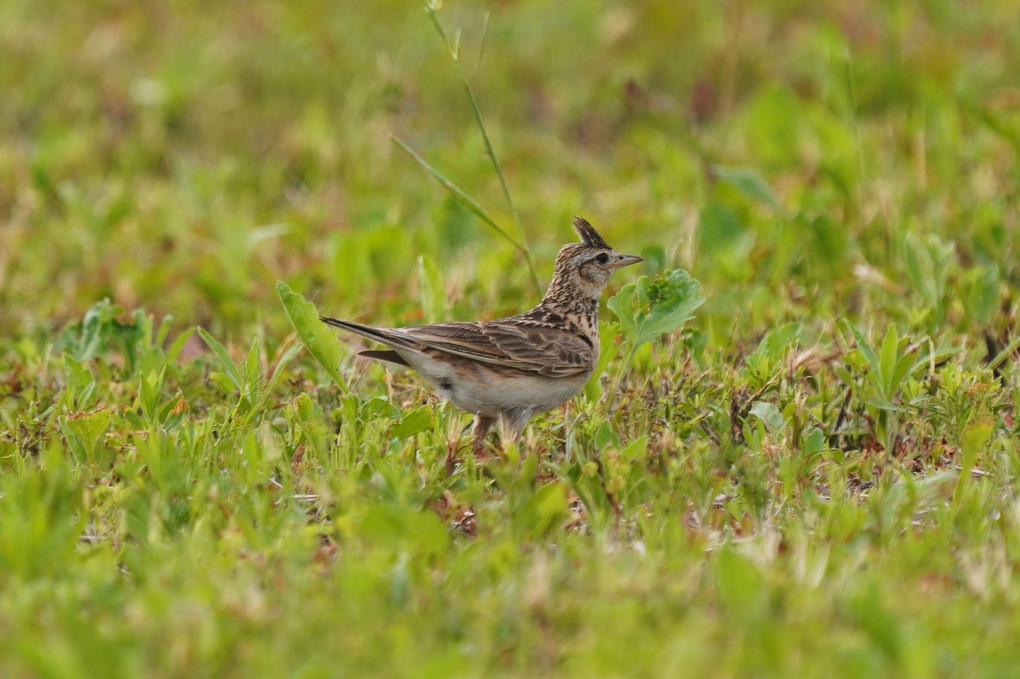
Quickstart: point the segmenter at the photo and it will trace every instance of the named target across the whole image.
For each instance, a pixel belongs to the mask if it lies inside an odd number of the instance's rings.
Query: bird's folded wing
[[[445,323],[403,328],[400,332],[425,347],[491,364],[553,377],[565,377],[587,372],[597,359],[597,350],[585,337],[564,330],[541,326],[531,327],[512,322],[491,321],[479,323]]]

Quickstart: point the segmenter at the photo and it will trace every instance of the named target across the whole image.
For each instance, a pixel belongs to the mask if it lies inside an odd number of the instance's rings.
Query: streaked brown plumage
[[[390,349],[363,351],[360,355],[412,368],[444,398],[476,416],[473,429],[475,450],[481,451],[484,438],[497,419],[501,417],[515,442],[532,416],[566,402],[581,389],[590,376],[599,358],[598,312],[600,296],[614,270],[643,260],[638,256],[621,254],[612,249],[586,220],[575,218],[573,224],[583,242],[564,245],[557,255],[553,279],[542,301],[529,311],[511,317],[481,322],[451,322],[391,329],[374,327],[322,316],[324,322],[386,345]]]

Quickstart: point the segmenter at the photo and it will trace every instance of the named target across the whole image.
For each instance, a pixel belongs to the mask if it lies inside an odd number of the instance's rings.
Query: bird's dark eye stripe
[[[609,259],[609,258],[608,254],[604,253],[597,255],[596,259],[599,263],[604,264],[608,263]]]

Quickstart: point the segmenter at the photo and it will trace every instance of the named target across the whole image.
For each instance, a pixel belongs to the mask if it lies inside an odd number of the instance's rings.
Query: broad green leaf
[[[94,376],[89,369],[73,357],[71,353],[67,352],[63,356],[63,362],[67,383],[67,388],[63,394],[69,407],[76,409],[88,409],[97,399],[98,390]]]
[[[391,432],[393,436],[402,439],[427,430],[431,427],[434,421],[434,415],[432,406],[423,406],[403,414],[397,423],[392,427]]]
[[[771,363],[784,358],[799,342],[801,326],[799,323],[791,323],[779,328],[768,331],[756,348],[755,353],[760,353],[768,358]]]
[[[65,434],[68,438],[68,442],[83,461],[95,462],[96,458],[96,451],[104,446],[105,436],[112,419],[111,411],[104,407],[91,412],[66,415],[62,420]]]
[[[339,365],[342,353],[340,344],[333,331],[320,320],[318,311],[312,303],[307,301],[299,294],[292,291],[283,281],[277,281],[277,291],[292,326],[309,352],[323,367],[340,387],[347,391],[347,385],[340,372]]]
[[[802,452],[805,457],[812,457],[821,453],[828,449],[824,432],[818,427],[812,426],[802,435]]]
[[[614,431],[612,425],[607,421],[603,421],[598,427],[594,434],[593,441],[595,448],[599,450],[603,450],[610,446],[617,447],[620,443],[619,438]]]
[[[158,374],[154,371],[146,375],[141,376],[139,382],[139,387],[138,402],[144,416],[150,425],[156,424],[157,411],[162,395],[162,389],[165,377],[165,367]]]
[[[680,327],[687,321],[693,318],[693,311],[706,301],[700,295],[700,283],[683,270],[677,268],[653,279],[644,276],[635,283],[623,287],[608,303],[608,307],[616,314],[621,326],[634,348],[638,347]]]
[[[648,436],[644,435],[637,438],[620,451],[620,458],[628,462],[632,462],[640,458],[644,458],[647,453]]]
[[[358,419],[367,421],[381,415],[389,419],[397,419],[400,415],[400,410],[393,405],[385,397],[377,396],[366,400],[361,406],[359,410]]]
[[[104,299],[89,309],[84,316],[80,328],[81,328],[78,358],[84,362],[101,354],[107,328],[118,310],[111,306],[108,299]]]
[[[660,245],[654,244],[642,248],[639,254],[645,260],[642,264],[643,271],[650,275],[665,269],[667,264],[667,256],[664,248]]]
[[[729,184],[746,197],[766,204],[778,211],[782,211],[782,205],[772,188],[760,174],[751,168],[733,168],[717,165],[712,165],[711,169],[716,178]]]
[[[750,409],[749,413],[760,419],[766,426],[770,433],[774,433],[782,429],[785,425],[786,421],[778,407],[772,403],[761,401],[756,401]]]

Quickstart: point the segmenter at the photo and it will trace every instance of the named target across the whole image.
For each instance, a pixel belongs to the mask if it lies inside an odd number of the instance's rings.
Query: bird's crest
[[[596,230],[584,219],[576,216],[573,221],[573,226],[582,239],[585,244],[591,247],[605,249],[611,249],[610,247]]]

